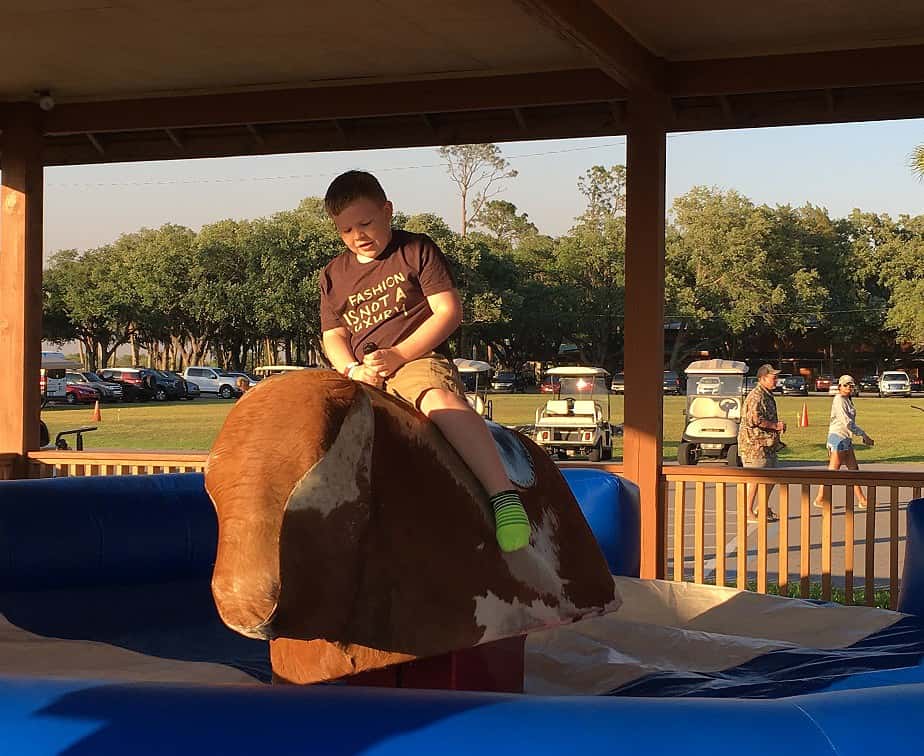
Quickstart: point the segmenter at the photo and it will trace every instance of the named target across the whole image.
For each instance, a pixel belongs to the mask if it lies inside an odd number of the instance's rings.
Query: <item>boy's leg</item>
[[[531,531],[528,518],[517,491],[507,475],[489,430],[483,419],[471,410],[465,398],[464,387],[455,367],[447,358],[434,354],[406,364],[386,382],[385,390],[412,404],[431,419],[469,467],[488,494],[495,518],[497,541],[503,551],[515,551],[528,545]]]
[[[490,496],[513,487],[495,447],[493,438],[484,420],[469,408],[465,400],[445,390],[433,389],[424,394],[419,403],[420,411],[431,419],[467,464]]]
[[[495,516],[496,536],[501,549],[506,552],[515,551],[528,545],[531,531],[528,518],[518,493],[508,477],[489,430],[483,419],[470,409],[465,399],[450,391],[443,389],[430,389],[419,400],[419,408],[439,429],[476,476],[488,494]]]

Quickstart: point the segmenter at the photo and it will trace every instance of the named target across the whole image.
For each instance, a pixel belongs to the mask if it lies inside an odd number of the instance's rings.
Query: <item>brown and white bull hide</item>
[[[533,529],[530,547],[506,555],[496,544],[493,518],[484,490],[434,425],[415,409],[381,391],[326,370],[306,370],[264,380],[246,394],[231,411],[211,450],[206,469],[206,487],[217,511],[220,537],[211,588],[220,616],[229,627],[249,637],[272,639],[271,653],[275,678],[295,682],[313,682],[467,647],[615,609],[619,605],[604,558],[565,481],[544,451],[520,436],[535,469],[536,484],[521,493]]]

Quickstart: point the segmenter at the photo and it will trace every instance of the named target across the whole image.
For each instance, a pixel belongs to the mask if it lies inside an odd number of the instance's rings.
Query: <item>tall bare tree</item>
[[[512,169],[496,144],[470,144],[440,147],[439,155],[445,162],[447,172],[459,190],[461,202],[461,235],[465,236],[470,226],[478,217],[486,202],[502,191],[502,181],[517,176],[517,171]]]

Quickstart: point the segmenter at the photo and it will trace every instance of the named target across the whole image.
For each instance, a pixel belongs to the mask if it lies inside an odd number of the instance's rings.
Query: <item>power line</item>
[[[205,178],[150,179],[138,181],[106,182],[48,183],[47,187],[64,188],[96,188],[209,184],[224,184],[258,182],[302,180],[316,178],[328,179],[332,175],[328,172],[266,176]],[[603,144],[560,149],[506,156],[506,160],[514,160],[617,147],[626,144],[623,137],[620,141]],[[445,167],[445,162],[376,168],[374,172],[389,172],[441,168]]]

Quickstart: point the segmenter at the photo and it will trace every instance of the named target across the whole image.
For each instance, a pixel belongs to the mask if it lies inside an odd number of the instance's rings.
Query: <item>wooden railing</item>
[[[862,603],[875,605],[878,591],[887,591],[889,607],[896,607],[905,536],[904,519],[899,514],[909,500],[921,497],[924,471],[911,473],[884,471],[853,472],[802,469],[750,470],[699,467],[665,467],[666,497],[665,574],[673,579],[750,588],[764,594],[771,589],[788,596],[792,583],[798,578],[798,595],[830,600],[836,590],[843,591],[843,601],[853,604],[856,589],[862,587]],[[749,524],[746,513],[748,486],[756,486],[757,521]],[[869,503],[865,511],[861,511],[855,499],[854,486],[860,486]],[[820,486],[825,489],[821,508],[812,506]],[[768,523],[767,511],[774,511],[780,520],[776,524]]]
[[[858,473],[792,468],[765,470],[700,466],[666,466],[663,470],[665,497],[663,575],[669,579],[735,586],[763,592],[770,591],[854,602],[856,588],[863,593],[855,599],[867,604],[877,603],[877,593],[887,592],[888,606],[896,606],[905,539],[903,509],[909,500],[920,497],[924,486],[924,472],[862,471]],[[150,474],[204,470],[207,453],[46,451],[28,454],[29,477]],[[748,484],[756,485],[760,515],[755,523],[749,523],[746,514]],[[593,466],[621,475],[623,465],[612,463],[563,462],[563,466]],[[0,479],[12,477],[15,455],[0,455]],[[858,509],[853,486],[862,486],[870,506],[863,512]],[[822,509],[811,506],[820,485],[827,488]],[[768,523],[766,514],[770,508],[779,516],[779,523]]]
[[[104,475],[129,475],[183,472],[203,472],[208,452],[181,453],[175,452],[128,452],[95,450],[91,452],[57,451],[29,452],[29,478]]]

